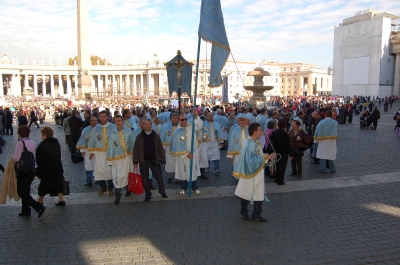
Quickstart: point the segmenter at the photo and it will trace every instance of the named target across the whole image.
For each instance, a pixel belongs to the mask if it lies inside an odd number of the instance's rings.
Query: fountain
[[[256,103],[262,102],[262,104],[264,104],[266,99],[263,93],[267,90],[271,90],[275,87],[273,86],[264,86],[263,77],[266,76],[271,76],[269,72],[264,70],[262,67],[257,67],[252,71],[251,71],[246,75],[249,76],[254,76],[254,79],[253,86],[244,86],[244,89],[248,90],[253,92],[253,94],[249,101],[250,101],[251,104],[256,105],[260,105]]]

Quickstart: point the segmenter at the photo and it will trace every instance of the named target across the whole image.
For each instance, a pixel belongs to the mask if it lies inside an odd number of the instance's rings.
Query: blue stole
[[[133,117],[132,115],[128,120],[123,120],[124,129],[125,128],[129,128],[127,129],[133,130],[138,128],[138,126],[134,118]]]
[[[240,152],[237,162],[234,166],[233,176],[239,178],[250,179],[254,177],[264,168],[265,162],[264,156],[263,154],[261,145],[259,141],[248,138],[243,145],[242,152]]]
[[[248,130],[248,126],[245,126],[243,129],[239,126],[235,128],[234,129],[231,134],[231,138],[229,138],[229,143],[227,153],[227,155],[238,155],[242,149],[242,145],[241,140],[243,132],[245,134],[245,138],[247,139],[249,135]]]
[[[202,132],[203,132],[202,136],[205,141],[210,141],[211,139],[211,132],[213,132],[217,141],[222,142],[223,140],[222,130],[221,129],[220,124],[214,121],[212,122],[205,121],[203,124],[203,127]]]
[[[154,122],[152,125],[152,130],[155,131],[159,136],[161,132],[161,124],[156,125]]]
[[[333,139],[337,139],[338,135],[338,122],[329,118],[325,118],[318,123],[314,136],[314,139],[318,140]]]
[[[88,147],[88,151],[107,151],[108,147],[108,139],[112,132],[116,129],[115,125],[109,122],[107,124],[103,126],[104,125],[99,124],[95,126],[92,132],[92,136],[90,138]]]
[[[267,128],[267,117],[266,119],[265,115],[259,114],[256,118],[256,122],[260,124],[263,131],[265,132]]]
[[[218,121],[217,121],[220,125],[221,126],[228,130],[229,130],[229,123],[228,119],[224,116],[220,116]]]
[[[131,132],[133,137],[133,144],[134,146],[137,137],[142,131],[143,130],[139,128]]]
[[[170,121],[166,123],[165,123],[162,128],[160,137],[162,142],[164,146],[170,146],[172,139],[173,136],[176,129],[177,129],[178,125],[175,126],[174,127]]]
[[[232,134],[235,129],[235,128],[239,127],[239,124],[237,123],[233,125],[230,129],[228,136],[228,141],[230,141],[231,137]]]
[[[132,155],[133,153],[134,142],[133,139],[132,132],[131,130],[127,128],[123,128],[122,130],[116,130],[110,135],[108,145],[107,156],[107,160],[110,161],[122,159]]]
[[[169,154],[173,156],[179,156],[184,155],[189,153],[189,150],[187,150],[187,141],[188,133],[191,133],[191,124],[188,124],[185,128],[179,127],[176,129],[173,135],[170,148],[169,150]]]
[[[88,145],[93,129],[93,127],[89,126],[88,126],[83,129],[80,137],[77,143],[76,148],[77,149],[87,149]]]

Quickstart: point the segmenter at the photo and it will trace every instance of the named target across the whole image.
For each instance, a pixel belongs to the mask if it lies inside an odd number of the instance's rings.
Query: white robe
[[[128,176],[129,172],[133,172],[133,165],[132,156],[128,156],[128,157],[121,159],[109,161],[108,160],[111,170],[113,181],[115,188],[120,188],[124,187],[128,185]]]
[[[92,159],[94,169],[94,173],[95,181],[108,180],[112,179],[111,168],[108,164],[108,163],[106,159],[107,155],[107,151],[94,151],[94,156]]]
[[[200,168],[208,168],[208,163],[207,148],[205,144],[206,143],[202,143],[198,148],[199,164]]]
[[[93,165],[93,161],[94,157],[91,161],[89,158],[90,153],[89,153],[87,149],[80,149],[81,153],[85,153],[84,159],[85,169],[87,171],[95,170],[94,169]]]
[[[190,163],[191,159],[187,158],[187,154],[183,154],[185,155],[176,156],[175,178],[181,180],[190,180]],[[194,151],[193,152],[192,177],[192,181],[198,180],[196,178],[202,174],[200,172],[198,150],[197,141],[195,138],[195,143],[193,146]],[[187,132],[187,136],[186,145],[187,150],[191,150],[192,133],[192,127],[186,127]],[[201,129],[202,123],[200,119],[195,119],[195,130],[197,131]],[[196,139],[196,132],[194,136]]]
[[[235,195],[246,200],[251,201],[263,201],[264,199],[265,186],[264,181],[264,172],[265,171],[261,170],[260,171],[254,178],[248,179],[240,178],[237,186],[235,191]]]
[[[165,147],[166,163],[165,167],[165,171],[169,173],[173,173],[175,172],[176,162],[176,157],[173,156],[169,154],[169,152],[170,146],[163,146]]]
[[[214,161],[215,160],[220,160],[220,148],[219,150],[220,145],[219,141],[215,137],[214,131],[210,133],[211,137],[211,140],[203,143],[206,147],[207,148],[207,152],[208,160]]]
[[[332,160],[336,160],[337,150],[336,139],[326,139],[322,140],[318,140],[318,146],[316,156],[317,158],[322,159]]]

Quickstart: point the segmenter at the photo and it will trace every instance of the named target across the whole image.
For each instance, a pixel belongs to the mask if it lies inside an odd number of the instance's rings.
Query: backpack
[[[17,162],[15,162],[15,167],[16,175],[19,176],[28,174],[32,173],[36,173],[35,162],[35,158],[33,153],[27,150],[24,141],[21,140],[23,144],[23,151],[21,154],[20,160]]]

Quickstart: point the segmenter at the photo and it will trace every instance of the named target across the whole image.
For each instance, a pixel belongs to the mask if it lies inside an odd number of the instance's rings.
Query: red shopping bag
[[[139,195],[144,193],[144,190],[142,182],[142,176],[137,172],[129,172],[128,177],[128,191],[133,193]]]

